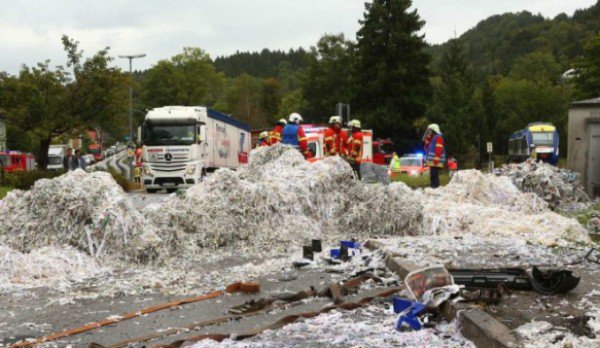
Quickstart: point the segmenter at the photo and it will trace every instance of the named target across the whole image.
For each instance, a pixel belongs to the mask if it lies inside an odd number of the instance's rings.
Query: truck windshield
[[[381,143],[379,147],[379,152],[382,154],[392,154],[393,152],[393,144],[387,143]]]
[[[48,164],[53,165],[61,165],[62,163],[62,158],[61,156],[53,155],[49,155],[48,158]]]
[[[10,155],[0,155],[0,161],[4,167],[11,165]]]
[[[147,124],[144,139],[144,143],[147,145],[190,145],[195,143],[195,125],[191,124],[187,125],[183,124],[172,125],[162,124],[155,125],[151,124]]]
[[[548,132],[532,132],[532,138],[533,144],[538,145],[546,145],[550,146],[554,145],[554,133]]]

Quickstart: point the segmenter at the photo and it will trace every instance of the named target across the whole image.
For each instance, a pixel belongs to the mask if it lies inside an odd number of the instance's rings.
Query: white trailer
[[[229,168],[234,169],[247,162],[251,147],[250,126],[230,116],[209,108],[200,106],[189,107],[183,106],[167,106],[153,109],[147,113],[142,129],[142,167],[143,182],[147,192],[152,193],[164,188],[168,191],[173,191],[179,188],[190,186],[200,182],[205,174],[218,168]]]

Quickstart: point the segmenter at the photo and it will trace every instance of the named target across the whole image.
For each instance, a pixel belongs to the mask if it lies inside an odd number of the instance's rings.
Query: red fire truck
[[[101,161],[104,157],[104,151],[102,145],[97,143],[93,143],[88,146],[88,149],[89,153],[93,155],[94,157],[95,162]]]
[[[35,169],[35,159],[32,154],[15,151],[10,151],[8,152],[0,152],[0,165],[3,170],[7,172],[26,171],[30,171]]]

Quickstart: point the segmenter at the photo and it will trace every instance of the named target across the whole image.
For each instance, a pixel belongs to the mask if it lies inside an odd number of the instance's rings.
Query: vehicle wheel
[[[169,188],[171,189],[166,189],[167,193],[173,193],[177,191],[177,189]]]
[[[146,192],[150,194],[157,193],[158,191],[158,189],[151,189],[147,188],[146,191]]]

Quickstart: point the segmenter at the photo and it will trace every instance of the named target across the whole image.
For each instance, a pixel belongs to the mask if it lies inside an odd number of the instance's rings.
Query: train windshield
[[[552,146],[554,145],[554,133],[552,132],[532,132],[532,139],[533,143],[537,146],[541,145]]]

